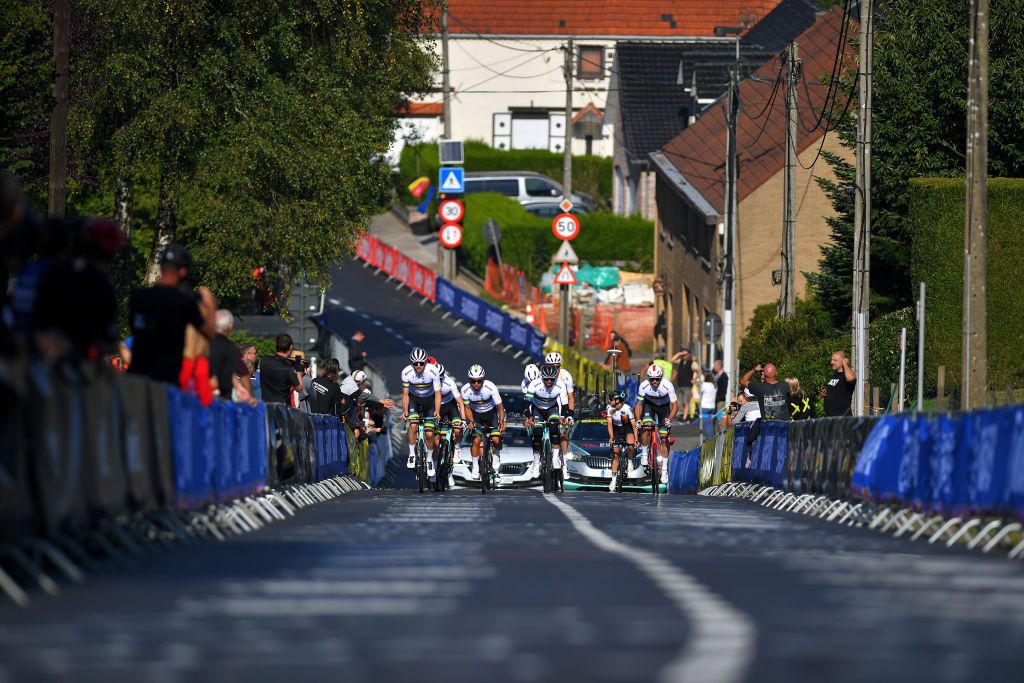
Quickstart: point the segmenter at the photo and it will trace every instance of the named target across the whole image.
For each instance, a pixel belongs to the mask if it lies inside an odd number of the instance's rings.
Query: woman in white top
[[[705,440],[712,438],[715,432],[715,419],[717,387],[715,383],[713,374],[709,372],[704,374],[703,381],[700,385],[700,409],[701,425]]]

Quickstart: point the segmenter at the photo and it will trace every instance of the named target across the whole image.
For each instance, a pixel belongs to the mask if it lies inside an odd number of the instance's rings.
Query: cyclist
[[[562,455],[565,451],[565,441],[560,433],[560,425],[568,416],[568,398],[563,384],[558,381],[559,367],[553,364],[544,364],[540,369],[541,377],[530,384],[525,395],[527,403],[525,425],[528,429],[532,428],[534,461],[531,470],[531,478],[540,477],[541,453],[543,438],[543,424],[538,424],[546,421],[549,425],[549,430],[553,453],[552,469],[562,469]]]
[[[573,390],[572,377],[571,373],[562,367],[562,354],[557,351],[553,351],[544,356],[545,365],[553,366],[558,369],[558,382],[565,391],[565,397],[568,402],[568,411],[565,415],[565,420],[570,427],[572,423],[572,416],[575,415],[575,391]],[[567,428],[562,435],[562,453],[568,453],[569,449],[569,431]]]
[[[529,386],[532,382],[540,377],[540,368],[535,364],[530,363],[524,368],[524,378],[521,383],[521,389],[525,395]]]
[[[623,443],[627,448],[627,455],[625,461],[631,464],[633,452],[637,442],[637,426],[635,416],[632,409],[625,402],[625,394],[621,391],[615,391],[611,395],[609,404],[606,409],[608,430],[612,453],[612,468],[613,475],[608,491],[615,491],[620,463],[624,460],[620,457]],[[623,472],[623,477],[628,477],[630,467],[627,465]]]
[[[462,435],[462,416],[464,412],[464,404],[459,387],[449,374],[447,375],[445,367],[438,362],[435,367],[441,381],[441,405],[439,419],[448,422],[453,432],[454,453],[450,454],[454,461],[458,459],[460,452],[460,446]],[[447,426],[439,425],[438,431],[442,439],[447,438]],[[450,471],[449,474],[449,487],[454,487],[454,480]]]
[[[440,379],[434,368],[427,363],[427,353],[421,348],[415,347],[410,354],[410,364],[403,369],[401,376],[403,390],[402,399],[403,419],[408,420],[408,435],[409,453],[407,465],[411,470],[415,468],[415,452],[418,435],[418,425],[421,420],[424,425],[425,446],[430,455],[433,450],[433,433],[435,422],[440,412],[441,400]],[[435,476],[433,457],[428,455],[427,464],[428,476]]]
[[[648,367],[645,380],[639,385],[637,402],[635,406],[635,414],[641,420],[644,430],[641,436],[642,450],[642,464],[647,465],[651,437],[650,432],[656,423],[665,448],[671,421],[678,411],[676,392],[671,382],[664,378],[664,371],[660,366],[652,364]],[[664,452],[659,455],[658,465],[661,477],[661,483],[667,483],[667,470]]]
[[[479,458],[482,453],[483,445],[482,438],[491,438],[492,469],[497,472],[500,466],[499,452],[501,445],[501,434],[506,429],[505,410],[498,388],[490,380],[486,380],[484,367],[475,363],[469,369],[468,374],[469,382],[462,386],[461,395],[463,402],[463,413],[466,425],[473,437],[473,441],[471,449],[472,463],[470,475],[472,479],[479,479]]]

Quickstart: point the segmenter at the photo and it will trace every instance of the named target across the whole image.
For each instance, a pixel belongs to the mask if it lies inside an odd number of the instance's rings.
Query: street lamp
[[[736,61],[739,62],[740,58],[740,34],[744,31],[744,27],[740,26],[716,26],[714,29],[714,35],[717,37],[723,37],[731,35],[735,36]]]

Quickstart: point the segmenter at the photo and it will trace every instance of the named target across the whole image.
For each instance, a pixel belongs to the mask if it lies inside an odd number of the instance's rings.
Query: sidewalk
[[[437,272],[438,250],[438,239],[436,234],[422,235],[415,235],[405,222],[391,210],[373,217],[369,233],[384,243],[397,249],[407,256],[417,261],[424,266]],[[454,282],[458,287],[478,297],[482,290],[482,283],[476,278],[460,270]]]

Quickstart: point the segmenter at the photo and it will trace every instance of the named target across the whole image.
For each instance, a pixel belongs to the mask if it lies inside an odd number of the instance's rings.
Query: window
[[[536,178],[525,178],[525,185],[526,195],[533,197],[542,197],[546,198],[560,195],[560,191],[552,184],[544,179]]]
[[[494,192],[506,195],[512,197],[519,197],[519,185],[516,179],[490,179],[485,181],[484,187],[484,191],[489,192]]]
[[[581,46],[579,49],[577,75],[578,79],[603,79],[605,76],[604,59],[604,49],[599,46]]]
[[[473,180],[467,179],[465,182],[465,190],[464,194],[471,194],[485,191],[483,180]]]

